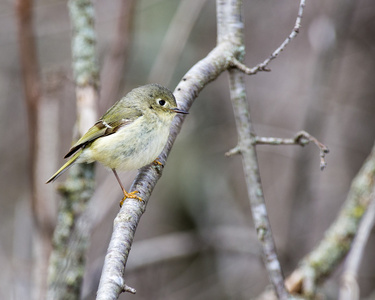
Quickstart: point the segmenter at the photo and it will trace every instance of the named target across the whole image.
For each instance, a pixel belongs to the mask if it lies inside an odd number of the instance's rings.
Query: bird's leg
[[[131,198],[136,199],[140,201],[142,201],[142,198],[139,198],[141,197],[134,195],[140,192],[139,191],[135,191],[128,193],[124,188],[121,182],[115,169],[112,169],[113,172],[123,192],[124,196],[120,202],[120,206],[121,208],[126,198]]]

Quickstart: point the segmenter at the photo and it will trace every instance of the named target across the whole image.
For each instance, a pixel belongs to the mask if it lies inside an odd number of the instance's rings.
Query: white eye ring
[[[157,103],[162,106],[164,106],[166,103],[166,101],[162,99],[158,98],[160,99],[157,99]]]

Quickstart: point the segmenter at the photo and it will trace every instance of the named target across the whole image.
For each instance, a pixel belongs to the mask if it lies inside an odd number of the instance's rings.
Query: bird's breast
[[[163,149],[168,139],[170,126],[162,122],[145,120],[143,116],[131,123],[121,128],[115,133],[98,139],[93,142],[90,147],[84,150],[82,157],[86,162],[97,161],[112,169],[125,170],[132,170],[140,168],[150,163],[156,159]]]

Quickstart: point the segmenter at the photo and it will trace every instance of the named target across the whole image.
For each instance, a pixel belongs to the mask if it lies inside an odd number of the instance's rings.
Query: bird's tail
[[[83,151],[81,148],[81,150],[77,152],[61,167],[46,183],[48,183],[52,182],[56,179],[72,166],[74,163],[78,158],[82,152]]]

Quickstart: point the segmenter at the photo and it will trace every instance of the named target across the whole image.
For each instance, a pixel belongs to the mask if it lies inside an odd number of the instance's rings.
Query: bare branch
[[[365,247],[372,229],[374,227],[375,217],[375,190],[374,188],[371,198],[371,202],[361,222],[356,236],[353,242],[351,249],[348,256],[346,260],[346,264],[341,279],[340,300],[356,300],[360,299],[359,287],[357,282],[358,274],[360,263],[363,257]]]
[[[316,138],[305,131],[299,131],[294,138],[290,139],[286,139],[270,137],[260,137],[256,136],[254,139],[254,143],[260,145],[266,145],[264,144],[273,145],[297,145],[304,146],[312,142],[319,148],[321,160],[319,165],[322,171],[326,166],[325,155],[329,153],[328,147],[321,143]]]
[[[252,140],[253,145],[297,145],[304,146],[312,142],[319,148],[321,160],[320,161],[320,167],[322,171],[327,165],[325,161],[325,155],[329,153],[328,147],[321,143],[316,138],[305,131],[298,132],[294,138],[287,138],[265,137],[261,137],[257,136],[253,137],[253,142]],[[227,156],[231,156],[241,154],[241,150],[239,146],[237,146],[224,154]]]
[[[372,152],[359,172],[352,182],[351,188],[344,204],[335,221],[327,231],[324,238],[312,252],[302,260],[301,265],[287,280],[294,277],[299,279],[290,284],[290,288],[307,295],[313,294],[316,283],[333,272],[336,265],[339,264],[348,252],[358,229],[362,218],[370,203],[375,182],[375,144]],[[314,274],[309,280],[308,274]],[[298,276],[293,276],[296,274],[301,274]],[[300,289],[296,288],[300,285]]]
[[[259,168],[252,136],[253,128],[250,116],[250,111],[248,105],[243,74],[238,70],[231,68],[229,71],[229,77],[230,93],[234,114],[239,142],[237,147],[229,153],[241,153],[245,180],[253,218],[253,220],[262,249],[263,259],[270,281],[279,299],[285,300],[289,298],[289,294],[284,284],[284,278],[280,264],[278,260],[275,243],[272,234],[260,178]],[[218,42],[223,41],[229,37],[238,45],[240,49],[244,49],[242,14],[242,8],[240,2],[217,0],[218,28]],[[231,26],[227,24],[236,24]]]
[[[90,226],[81,226],[78,219],[86,209],[88,201],[94,192],[94,164],[80,164],[71,168],[67,181],[58,188],[63,196],[60,202],[58,222],[56,226],[53,238],[53,244],[54,248],[50,258],[48,281],[48,299],[78,299],[81,291],[84,271],[86,252],[89,243],[90,233]],[[73,66],[76,84],[77,121],[76,126],[79,136],[83,135],[95,122],[97,118],[98,82],[99,74],[95,55],[96,37],[94,27],[94,9],[91,0],[71,0],[68,5],[73,28],[72,46]]]
[[[277,257],[276,248],[271,231],[260,179],[260,175],[254,146],[251,137],[252,126],[248,109],[243,77],[243,75],[236,70],[230,70],[230,84],[231,94],[239,139],[239,150],[242,156],[243,166],[254,223],[258,234],[258,238],[261,243],[263,252],[264,260],[271,282],[279,299],[288,299],[289,296],[284,284],[284,280],[280,264]]]
[[[33,233],[33,251],[34,256],[33,265],[32,286],[31,297],[37,299],[45,298],[46,288],[46,276],[48,265],[48,258],[51,250],[50,241],[53,225],[53,209],[50,210],[52,201],[46,198],[44,192],[40,178],[40,171],[43,170],[47,162],[46,158],[42,158],[43,137],[39,130],[43,124],[43,119],[39,117],[44,115],[45,107],[41,105],[42,92],[36,41],[34,34],[33,17],[34,0],[16,0],[15,4],[17,20],[20,63],[22,74],[24,92],[24,96],[27,112],[27,126],[29,146],[28,144],[28,177],[31,189],[30,194],[30,203],[32,210],[32,216],[36,229]]]
[[[143,202],[127,199],[121,209],[114,222],[114,228],[110,244],[107,252],[97,295],[97,299],[116,299],[124,289],[125,284],[123,279],[126,263],[136,228],[145,209],[151,193],[162,173],[162,169],[154,166],[148,166],[141,169],[132,185],[130,191],[137,190]],[[175,95],[180,107],[186,110],[190,107],[200,91],[207,83],[213,80],[222,72],[230,67],[232,58],[242,52],[243,48],[241,40],[242,34],[239,30],[238,22],[243,22],[239,19],[240,13],[241,1],[229,1],[219,0],[217,4],[218,8],[217,20],[219,25],[224,19],[227,24],[223,26],[218,26],[218,45],[210,52],[208,56],[196,64],[184,77],[175,90]],[[255,214],[259,237],[263,243],[266,264],[271,280],[282,299],[287,299],[288,295],[285,289],[280,267],[277,258],[264,204],[257,200],[263,198],[259,184],[255,185],[258,189],[250,188],[251,197],[258,205],[253,207]],[[176,137],[181,127],[184,117],[178,116],[172,126],[169,140],[158,160],[164,165]],[[255,182],[259,182],[259,173],[252,175]],[[254,151],[254,146],[250,143],[250,151]],[[251,160],[255,157],[250,155]],[[241,150],[246,148],[241,146]]]
[[[335,268],[344,258],[349,251],[359,227],[364,214],[373,200],[373,193],[375,186],[375,144],[370,154],[363,166],[352,182],[350,190],[346,200],[335,221],[326,232],[324,237],[317,247],[305,257],[301,261],[298,268],[289,275],[285,282],[289,292],[307,297],[314,295],[317,284],[334,272]],[[260,295],[257,299],[260,300],[266,299],[271,300],[277,299],[273,292],[267,291]]]
[[[139,196],[145,201],[141,202],[133,199],[126,199],[119,213],[115,219],[113,231],[110,243],[106,255],[97,295],[97,299],[117,299],[119,295],[124,289],[124,276],[126,264],[131,246],[133,241],[136,228],[145,209],[150,196],[157,182],[160,178],[162,174],[162,168],[151,164],[141,169],[134,181],[129,191],[139,190]],[[229,65],[226,54],[235,52],[236,46],[232,43],[228,41],[214,48],[207,56],[192,67],[186,74],[180,82],[174,92],[179,107],[184,110],[188,110],[191,106],[193,102],[205,85],[217,78],[221,73],[227,69]],[[157,160],[165,166],[167,158],[184,120],[184,116],[177,116],[172,124],[169,139],[166,146]]]
[[[234,57],[231,58],[231,65],[244,73],[248,75],[253,75],[261,71],[271,71],[267,67],[269,63],[279,55],[286,47],[298,34],[301,26],[301,22],[304,10],[306,0],[301,0],[300,3],[298,12],[294,28],[289,35],[284,41],[266,60],[252,68],[248,67]]]

